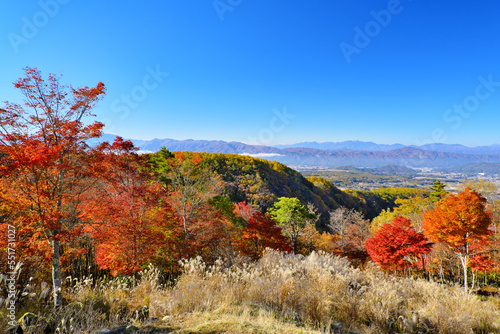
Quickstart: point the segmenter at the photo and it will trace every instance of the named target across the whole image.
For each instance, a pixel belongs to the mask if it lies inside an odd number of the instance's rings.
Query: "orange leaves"
[[[97,244],[96,257],[96,262],[101,269],[110,269],[112,274],[129,274],[140,270],[142,266],[147,265],[152,260],[160,246],[167,241],[163,232],[169,222],[167,208],[158,208],[158,201],[154,189],[147,187],[136,187],[132,185],[125,187],[107,187],[88,200],[90,211],[86,214],[86,218],[91,219],[93,223],[86,228]]]
[[[489,229],[491,222],[492,213],[486,209],[486,199],[482,196],[469,188],[465,188],[465,190],[457,195],[449,194],[448,197],[440,201],[434,209],[425,213],[422,225],[425,234],[432,240],[440,242],[448,246],[459,258],[463,268],[464,282],[464,288],[466,292],[468,288],[467,277],[467,268],[472,257],[472,264],[478,268],[482,268],[486,267],[486,259],[481,260],[480,258],[474,259],[477,255],[481,255],[481,250],[488,244],[488,240],[492,233]]]
[[[42,141],[34,139],[25,139],[20,145],[10,146],[5,146],[1,147],[2,152],[7,155],[3,159],[6,163],[2,164],[0,170],[3,176],[7,176],[19,169],[34,168],[43,169],[47,169],[53,165],[54,160],[60,157],[61,147],[58,145],[48,146]]]
[[[472,243],[485,241],[491,234],[489,227],[491,223],[491,212],[486,209],[486,199],[476,192],[467,188],[457,195],[449,194],[447,198],[438,203],[435,209],[429,211],[424,214],[424,221],[422,225],[426,235],[432,240],[444,243],[457,252],[462,253],[467,253],[466,249]]]
[[[86,229],[97,243],[96,262],[101,269],[110,269],[113,275],[122,274],[129,274],[140,270],[142,266],[147,265],[155,256],[159,248],[166,240],[164,232],[172,218],[169,206],[161,202],[160,188],[156,185],[148,182],[149,174],[145,172],[146,162],[145,158],[134,154],[135,148],[130,141],[125,141],[118,136],[113,144],[103,143],[96,152],[91,166],[92,174],[99,185],[85,195],[85,202],[79,206],[80,218],[88,220],[90,224]]]

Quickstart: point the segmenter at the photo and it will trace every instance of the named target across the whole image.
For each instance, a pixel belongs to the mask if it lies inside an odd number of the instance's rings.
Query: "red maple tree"
[[[413,266],[415,265],[415,259],[422,255],[430,252],[433,244],[421,233],[417,233],[413,228],[409,219],[399,216],[391,222],[383,225],[373,238],[369,238],[366,242],[366,249],[372,260],[378,263],[383,269],[398,270]]]
[[[30,247],[44,253],[50,248],[50,254],[45,254],[52,264],[52,272],[54,307],[62,306],[61,253],[61,244],[81,233],[78,223],[76,208],[82,195],[89,188],[86,182],[89,163],[87,153],[89,148],[86,143],[88,139],[100,136],[103,123],[96,122],[86,125],[83,121],[87,116],[92,116],[90,112],[95,103],[105,94],[104,83],[99,83],[94,87],[73,88],[61,84],[58,77],[51,75],[45,81],[36,68],[25,68],[25,76],[14,83],[24,96],[24,105],[6,102],[5,109],[0,109],[0,189],[8,190],[8,195],[1,199],[16,212],[11,223],[16,226],[19,237],[24,239]]]
[[[287,238],[282,235],[282,229],[276,225],[276,222],[269,217],[259,212],[254,210],[244,202],[234,204],[235,206],[234,213],[238,216],[244,218],[247,222],[245,227],[242,232],[241,239],[240,250],[245,254],[255,259],[261,257],[266,248],[271,248],[286,251],[291,251],[290,245]]]
[[[125,141],[118,136],[113,144],[103,143],[94,157],[93,169],[98,185],[85,196],[86,202],[80,206],[81,218],[90,222],[85,229],[96,242],[96,263],[102,269],[109,269],[112,275],[123,274],[128,274],[139,271],[145,266],[152,262],[160,246],[169,239],[169,231],[173,214],[171,209],[161,198],[161,190],[158,184],[149,182],[149,176],[146,157],[135,154],[136,149],[130,141]]]
[[[248,221],[256,211],[255,209],[254,209],[245,202],[234,203],[234,208],[233,212],[234,212],[236,216],[243,218],[244,220],[248,222]]]

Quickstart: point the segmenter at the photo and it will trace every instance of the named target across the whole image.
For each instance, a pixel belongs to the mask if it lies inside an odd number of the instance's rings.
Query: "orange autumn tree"
[[[491,222],[491,217],[492,213],[486,209],[486,200],[483,196],[467,187],[465,190],[457,195],[449,194],[445,199],[441,200],[433,210],[427,211],[424,215],[424,220],[422,224],[425,233],[431,240],[445,244],[453,251],[460,261],[462,265],[464,277],[464,290],[468,291],[467,273],[467,269],[470,263],[470,259],[477,254],[474,250],[478,250],[488,243],[488,240],[492,233],[489,229]]]
[[[7,182],[0,180],[0,235],[6,236],[0,239],[0,268],[5,269],[6,272],[18,272],[16,284],[19,288],[27,285],[30,280],[43,281],[50,281],[50,267],[46,265],[50,262],[50,257],[51,253],[50,246],[46,239],[35,231],[24,228],[20,231],[18,223],[23,215],[29,215],[29,206],[22,198],[17,198],[10,190]],[[19,262],[9,260],[9,238],[7,238],[9,230],[12,231],[14,225],[16,229],[15,242],[15,259]]]
[[[24,105],[6,102],[5,109],[0,109],[0,188],[8,191],[8,196],[2,199],[23,215],[17,215],[12,222],[21,237],[29,239],[28,244],[44,253],[50,248],[48,256],[52,264],[52,275],[54,307],[62,306],[61,254],[60,250],[61,244],[80,234],[76,208],[81,196],[90,187],[87,183],[88,149],[86,140],[100,136],[103,123],[96,122],[86,125],[83,121],[89,116],[93,116],[90,109],[105,95],[105,85],[99,82],[95,87],[74,88],[60,84],[58,76],[50,75],[46,81],[36,68],[25,68],[25,76],[14,83],[24,97]]]
[[[485,244],[477,245],[481,247],[470,260],[470,265],[472,276],[472,281],[471,286],[473,290],[475,283],[475,278],[478,272],[484,272],[485,281],[487,276],[486,273],[498,270],[497,263],[495,260],[494,254],[496,250],[494,246],[494,243],[490,241],[489,243]]]

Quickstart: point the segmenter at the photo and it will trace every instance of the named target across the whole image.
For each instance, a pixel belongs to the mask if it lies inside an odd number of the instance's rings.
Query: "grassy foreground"
[[[189,333],[332,333],[336,323],[342,322],[345,329],[360,333],[438,333],[442,334],[475,333],[500,333],[500,311],[498,299],[481,300],[473,295],[465,295],[459,287],[450,287],[422,280],[396,278],[382,272],[371,264],[362,270],[353,268],[346,259],[323,253],[313,253],[306,257],[298,255],[289,255],[270,250],[258,262],[252,263],[239,258],[228,264],[221,260],[209,267],[199,258],[182,263],[183,273],[175,285],[168,287],[158,285],[159,271],[151,267],[141,273],[140,281],[134,286],[127,278],[117,278],[108,281],[72,280],[67,294],[69,299],[63,311],[52,319],[59,333],[90,332],[103,328],[110,328],[130,323],[141,324],[134,311],[145,306],[149,309],[149,316],[160,319],[151,326],[163,328],[162,332]],[[33,296],[32,310],[28,305],[25,310],[37,313],[36,295]]]

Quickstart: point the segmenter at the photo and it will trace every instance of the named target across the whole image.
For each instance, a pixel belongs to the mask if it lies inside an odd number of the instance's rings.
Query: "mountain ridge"
[[[143,152],[157,152],[161,147],[165,147],[171,151],[183,151],[238,154],[248,155],[281,162],[289,166],[315,166],[332,167],[350,165],[357,167],[377,167],[392,165],[410,167],[455,167],[473,163],[500,163],[500,145],[496,144],[472,148],[457,144],[437,144],[418,146],[406,146],[401,144],[381,145],[371,142],[352,141],[344,142],[342,149],[334,150],[327,150],[311,147],[302,147],[301,143],[282,148],[262,145],[252,145],[234,141],[230,142],[218,140],[189,140],[157,139],[145,140],[129,139]],[[105,134],[97,141],[112,141],[116,135],[110,134]],[[367,148],[364,150],[351,150],[355,146]]]
[[[428,151],[445,152],[450,153],[481,154],[500,154],[500,144],[495,144],[484,146],[469,147],[461,144],[452,144],[436,143],[421,145],[405,145],[397,143],[395,144],[378,144],[373,142],[355,141],[343,141],[341,142],[303,142],[287,145],[277,145],[273,146],[281,149],[290,148],[296,148],[300,147],[305,148],[311,148],[330,151],[335,150],[372,151],[383,151],[385,152],[404,147],[413,147]]]

